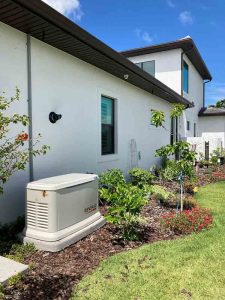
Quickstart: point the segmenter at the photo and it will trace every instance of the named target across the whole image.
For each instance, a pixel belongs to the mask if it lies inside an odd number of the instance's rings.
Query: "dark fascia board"
[[[188,107],[194,106],[192,103],[146,72],[131,62],[122,55],[106,45],[61,14],[40,0],[0,0],[0,5],[4,6],[5,5],[11,6],[11,11],[21,9],[25,12],[26,18],[28,14],[29,19],[22,19],[22,29],[20,29],[21,24],[21,20],[17,21],[18,15],[15,14],[15,21],[13,18],[12,11],[10,18],[4,17],[4,13],[1,14],[1,8],[0,11],[1,21],[36,38],[61,50],[81,59],[102,69],[123,80],[126,73],[130,76],[126,81],[167,101],[173,103],[181,103]],[[36,36],[33,32],[39,27],[31,22],[33,18],[37,18],[43,22],[40,27],[40,30],[44,31],[46,27],[51,26],[58,31],[60,31],[60,37],[54,45],[43,33],[43,37]],[[68,37],[78,44],[83,49],[78,56],[78,49],[72,49],[67,50],[65,46],[65,41]],[[99,54],[99,57],[105,58],[106,63],[104,65],[101,60],[95,58],[95,54]],[[56,33],[54,37],[56,39],[58,38]],[[35,30],[32,29],[35,25]]]
[[[199,111],[198,115],[199,117],[203,117],[218,116],[225,116],[225,109],[224,111],[220,110],[216,111],[217,110],[213,111],[207,111],[207,108],[203,108]]]
[[[147,54],[165,51],[176,49],[181,49],[185,52],[187,52],[186,54],[190,60],[196,68],[204,80],[212,80],[212,77],[207,67],[196,46],[192,38],[188,37],[182,39],[166,43],[140,48],[132,49],[120,52],[120,53],[126,57],[132,57]]]

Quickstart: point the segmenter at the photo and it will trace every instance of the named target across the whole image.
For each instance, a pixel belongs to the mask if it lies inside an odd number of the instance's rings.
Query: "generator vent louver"
[[[28,201],[27,204],[27,222],[28,226],[30,226],[38,228],[44,230],[48,230],[48,205],[47,203],[43,203],[33,202]]]

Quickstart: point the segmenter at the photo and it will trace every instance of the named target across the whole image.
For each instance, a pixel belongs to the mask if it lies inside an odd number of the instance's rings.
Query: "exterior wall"
[[[199,118],[200,132],[201,136],[206,140],[208,139],[208,140],[212,138],[212,137],[216,138],[220,138],[222,141],[222,146],[225,147],[225,116],[205,116]]]
[[[131,159],[132,155],[139,156],[138,167],[147,168],[157,163],[158,159],[154,157],[155,150],[163,145],[169,143],[170,137],[170,131],[169,112],[171,104],[136,87],[74,57],[37,40],[32,39],[32,85],[33,107],[33,133],[35,137],[39,133],[43,134],[42,142],[51,146],[51,151],[45,156],[34,158],[34,179],[74,172],[89,172],[98,173],[110,168],[120,168],[125,172],[132,166]],[[1,88],[11,91],[15,84],[22,90],[22,101],[16,110],[27,114],[27,89],[26,36],[15,30],[0,23],[0,30],[1,34],[0,53],[2,58],[0,72]],[[102,94],[116,99],[117,154],[108,156],[101,156],[101,98]],[[13,220],[18,215],[24,213],[24,195],[25,185],[29,180],[27,171],[15,176],[7,185],[5,194],[6,198],[0,200],[0,221],[4,222]],[[166,129],[157,129],[150,125],[151,109],[159,109],[166,112]],[[62,119],[54,124],[50,123],[48,117],[51,111],[62,114]],[[136,141],[138,153],[132,153],[130,144],[132,139]]]
[[[188,94],[184,92],[183,96],[191,102],[194,102],[194,107],[186,110],[181,121],[181,132],[185,133],[184,134],[184,137],[193,137],[194,135],[194,123],[196,123],[196,136],[201,136],[200,133],[199,126],[200,126],[199,122],[198,113],[203,106],[203,82],[204,82],[201,76],[195,68],[191,62],[185,54],[183,58],[188,65],[189,67],[189,89]],[[186,124],[188,120],[190,123],[190,131],[186,130]]]
[[[6,96],[10,97],[14,95],[16,86],[21,90],[21,101],[11,106],[11,113],[27,114],[27,67],[26,44],[26,35],[20,32],[14,30],[0,22],[0,57],[1,55],[0,64],[0,95],[4,91]],[[24,214],[24,209],[25,187],[29,177],[28,171],[22,171],[12,176],[10,180],[4,187],[4,196],[0,195],[0,222],[9,222],[15,219],[19,215]],[[18,126],[12,126],[9,137],[12,137],[25,127],[19,129]]]
[[[213,151],[217,149],[217,148],[221,148],[222,139],[219,137],[214,136],[210,135],[205,135],[207,136],[199,137],[189,137],[187,138],[187,142],[191,144],[193,148],[197,153],[197,161],[201,159],[201,155],[203,155],[203,157],[205,157],[206,143],[207,141],[209,144],[209,157],[213,152]]]
[[[157,148],[170,141],[168,132],[163,129],[155,129],[150,124],[151,109],[163,109],[167,115],[167,125],[169,131],[169,114],[170,104],[144,91],[97,68],[37,40],[32,39],[32,53],[33,119],[34,136],[43,131],[44,136],[43,142],[49,144],[52,148],[48,156],[35,159],[34,166],[35,179],[53,175],[74,172],[91,172],[98,173],[109,168],[121,168],[125,173],[131,166],[131,154],[130,143],[133,138],[136,142],[141,158],[138,163],[141,168],[148,168],[158,160],[153,155]],[[101,156],[101,95],[109,96],[116,99],[117,153],[113,155]],[[55,124],[51,124],[48,119],[48,114],[52,111],[62,114],[62,119]]]
[[[181,83],[182,79],[181,66],[181,57],[182,49],[177,49],[173,50],[165,51],[133,57],[128,58],[135,63],[153,60],[155,60],[155,77],[162,82],[174,90],[179,94],[181,94]],[[203,104],[203,80],[200,75],[186,55],[184,53],[183,57],[189,67],[189,92],[182,95],[191,102],[194,102],[195,106],[194,108],[186,109],[179,121],[179,130],[180,138],[185,139],[186,137],[190,137],[194,136],[194,123],[196,123],[196,135],[199,136],[198,111],[202,108]],[[190,123],[190,130],[186,130],[186,126],[188,120]]]
[[[155,77],[162,82],[174,90],[179,94],[181,94],[181,49],[174,49],[176,50],[172,50],[142,55],[128,58],[133,62],[136,63],[148,61],[155,60]]]

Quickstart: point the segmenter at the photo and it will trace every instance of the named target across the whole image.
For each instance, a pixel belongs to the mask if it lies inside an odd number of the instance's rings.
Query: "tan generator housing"
[[[103,225],[105,222],[99,211],[98,198],[98,176],[91,174],[83,174],[76,173],[48,178],[32,182],[27,185],[26,216],[26,225],[23,239],[25,243],[34,243],[37,248],[42,250],[54,252],[61,250],[84,237]]]

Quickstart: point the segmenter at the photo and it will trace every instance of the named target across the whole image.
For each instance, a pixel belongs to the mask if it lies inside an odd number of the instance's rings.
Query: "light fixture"
[[[49,116],[49,120],[51,123],[55,123],[62,118],[62,115],[61,114],[57,114],[54,112],[50,112]]]
[[[128,80],[129,76],[128,74],[124,74],[124,79],[127,80]]]

